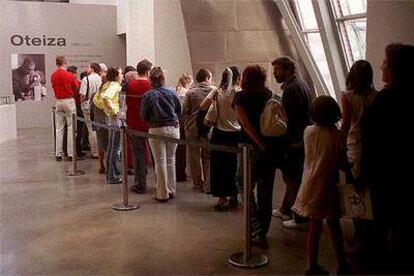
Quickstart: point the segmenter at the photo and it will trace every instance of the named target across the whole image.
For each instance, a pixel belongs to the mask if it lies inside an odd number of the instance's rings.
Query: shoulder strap
[[[87,75],[86,77],[87,83],[86,98],[87,99],[89,99],[89,94],[90,90],[89,79]]]

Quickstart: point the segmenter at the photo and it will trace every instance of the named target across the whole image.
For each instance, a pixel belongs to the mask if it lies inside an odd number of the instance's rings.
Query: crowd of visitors
[[[391,44],[386,47],[382,71],[385,87],[379,92],[374,88],[372,67],[368,61],[360,60],[353,64],[346,78],[346,88],[338,102],[330,96],[314,97],[310,86],[297,73],[295,61],[288,57],[279,57],[272,62],[274,79],[281,84],[282,97],[266,87],[267,75],[265,69],[259,65],[249,65],[241,72],[235,65],[223,69],[218,87],[213,86],[212,72],[204,67],[196,73],[194,86],[192,76],[187,73],[182,74],[175,89],[168,87],[164,68],[154,67],[149,60],[141,60],[136,67],[129,66],[123,71],[117,67],[106,68],[105,64],[91,63],[81,80],[76,80],[77,68],[69,67],[66,71],[66,59],[61,56],[56,58],[57,69],[50,78],[56,97],[56,162],[63,159],[63,135],[66,124],[67,134],[67,159],[72,160],[72,114],[110,126],[109,130],[89,123],[79,123],[77,134],[78,156],[89,145],[92,158],[100,158],[99,173],[106,174],[107,184],[122,183],[120,164],[120,134],[115,129],[126,125],[129,129],[165,137],[236,147],[243,143],[252,147],[252,190],[243,192],[253,192],[252,243],[260,247],[266,247],[272,215],[283,220],[283,227],[308,231],[307,247],[308,267],[306,274],[324,274],[329,273],[318,262],[319,243],[325,219],[331,235],[332,244],[336,254],[339,274],[351,272],[345,253],[340,219],[342,215],[340,194],[338,186],[340,169],[344,172],[348,183],[361,193],[370,192],[373,211],[373,220],[354,218],[354,238],[347,243],[358,257],[359,265],[370,272],[413,273],[414,228],[407,220],[412,212],[409,203],[414,188],[408,183],[410,167],[401,154],[411,152],[412,135],[409,111],[411,102],[412,72],[411,67],[414,62],[414,45]],[[156,194],[154,199],[163,204],[176,196],[176,181],[187,181],[186,164],[188,164],[194,191],[211,194],[218,200],[213,209],[220,212],[238,208],[241,176],[240,161],[236,153],[212,150],[192,144],[185,146],[156,139],[129,135],[133,162],[134,184],[130,190],[141,195],[147,192],[147,168],[154,165]],[[263,129],[263,117],[270,102],[276,102],[278,120],[284,128],[282,134],[268,135]],[[273,209],[273,191],[276,169],[281,170],[286,187],[281,206]]]

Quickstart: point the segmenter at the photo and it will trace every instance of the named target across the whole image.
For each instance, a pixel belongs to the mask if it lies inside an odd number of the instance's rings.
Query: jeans
[[[72,137],[73,128],[72,123],[72,114],[76,114],[76,107],[75,102],[73,98],[66,99],[57,99],[56,102],[56,156],[62,157],[63,153],[63,138],[64,136],[65,122],[67,127],[67,152],[69,157],[71,157],[73,152]]]
[[[132,135],[129,135],[132,147],[133,153],[134,168],[135,176],[135,185],[137,186],[138,190],[145,191],[147,187],[146,182],[146,175],[147,171],[145,158],[146,152],[146,138],[141,137]]]
[[[121,177],[122,175],[120,167],[121,155],[121,141],[120,132],[111,129],[109,132],[109,141],[107,151],[107,181],[109,183],[117,182],[121,181]],[[119,127],[119,123],[118,119],[114,118],[109,118],[108,125],[115,127]]]
[[[176,180],[175,157],[175,152],[178,144],[165,142],[157,139],[149,139],[149,142],[154,159],[155,165],[157,199],[168,199],[170,194],[174,195],[176,191]],[[179,128],[174,126],[166,126],[164,127],[154,128],[150,128],[149,131],[150,134],[159,135],[179,139]]]

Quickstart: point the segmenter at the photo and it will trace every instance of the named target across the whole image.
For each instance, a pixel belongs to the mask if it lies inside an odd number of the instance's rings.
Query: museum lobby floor
[[[1,252],[0,263],[1,275],[139,275],[165,275],[226,274],[230,275],[249,274],[302,274],[306,267],[305,232],[283,229],[281,220],[273,218],[269,236],[269,250],[261,251],[269,256],[269,265],[256,270],[241,270],[228,264],[228,256],[242,249],[242,211],[216,213],[213,208],[216,201],[212,196],[193,192],[190,182],[178,183],[177,197],[165,204],[160,204],[152,199],[154,178],[152,170],[148,175],[150,193],[143,195],[130,194],[131,201],[141,204],[139,209],[127,212],[119,212],[111,209],[111,205],[122,200],[120,185],[109,185],[104,183],[104,176],[97,174],[98,165],[96,160],[87,159],[79,162],[79,168],[86,171],[85,175],[74,177],[65,176],[64,172],[70,168],[70,162],[56,162],[50,152],[52,148],[52,134],[50,129],[25,129],[19,131],[17,140],[0,144],[0,244]],[[320,263],[335,272],[335,262],[327,231],[324,231],[321,246]],[[275,203],[279,203],[284,187],[280,181],[275,190]]]

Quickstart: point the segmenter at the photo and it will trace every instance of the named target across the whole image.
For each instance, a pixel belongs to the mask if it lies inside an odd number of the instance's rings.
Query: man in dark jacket
[[[299,228],[303,227],[304,219],[294,214],[292,220],[290,220],[291,214],[291,208],[296,198],[302,178],[304,159],[304,145],[303,136],[304,130],[310,123],[309,114],[309,110],[311,98],[310,89],[306,82],[301,79],[296,73],[296,66],[294,61],[288,57],[282,57],[275,59],[272,63],[274,77],[278,83],[282,83],[281,87],[283,91],[282,102],[284,108],[287,116],[288,144],[287,153],[283,170],[283,177],[286,184],[286,190],[281,208],[273,210],[272,214],[277,217],[284,219],[283,226],[289,228]]]

